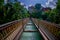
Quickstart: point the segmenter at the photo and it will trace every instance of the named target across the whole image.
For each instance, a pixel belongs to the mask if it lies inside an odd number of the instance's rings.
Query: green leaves
[[[0,0],[0,6],[4,4],[4,0]]]
[[[35,6],[36,10],[40,10],[41,8],[41,4],[36,4]]]
[[[60,0],[58,0],[58,2],[56,8],[51,10],[50,13],[48,10],[47,14],[48,12],[48,16],[47,21],[49,18],[49,21],[59,24],[60,22]]]
[[[0,24],[6,23],[11,21],[21,19],[23,16],[25,18],[29,16],[28,11],[24,8],[25,7],[19,4],[21,3],[16,1],[15,3],[10,3],[4,4],[6,5],[1,4],[0,9]],[[0,0],[1,3],[4,1]]]
[[[32,17],[37,18],[41,18],[42,14],[42,10],[41,7],[42,9],[41,4],[36,4],[33,9],[33,13],[31,15]]]

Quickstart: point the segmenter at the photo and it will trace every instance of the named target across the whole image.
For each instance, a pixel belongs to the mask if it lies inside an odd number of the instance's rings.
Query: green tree
[[[4,5],[4,0],[0,0],[0,25],[2,23],[4,18],[3,19],[4,15],[3,10],[4,6],[3,3]]]
[[[60,0],[58,0],[56,10],[57,11],[56,18],[56,23],[60,23]]]
[[[37,4],[34,6],[35,10],[34,8],[34,13],[32,13],[32,16],[35,18],[41,18],[42,12],[41,8],[41,4],[37,3],[39,4]]]

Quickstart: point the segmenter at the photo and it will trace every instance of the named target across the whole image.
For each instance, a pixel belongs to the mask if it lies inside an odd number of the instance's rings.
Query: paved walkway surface
[[[19,39],[20,40],[44,40],[42,36],[39,32],[36,27],[32,22],[31,20],[30,20],[25,27],[23,32]]]

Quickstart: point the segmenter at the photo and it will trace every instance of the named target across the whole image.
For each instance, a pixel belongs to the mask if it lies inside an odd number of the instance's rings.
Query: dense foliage
[[[16,20],[23,18],[29,17],[29,16],[28,12],[26,8],[24,8],[24,6],[19,3],[21,2],[18,2],[15,0],[15,3],[12,3],[10,2],[6,4],[4,4],[4,0],[0,0],[0,24],[6,23],[11,21]]]
[[[39,3],[35,5],[34,8],[34,12],[31,14],[33,18],[39,18],[39,20],[42,16],[40,15],[42,15],[41,4],[39,4]]]
[[[40,8],[42,8],[40,4],[36,4],[34,8],[36,8],[33,10],[35,10],[33,14],[32,12],[32,17],[41,19],[49,21],[55,23],[60,24],[60,0],[57,0],[59,1],[55,4],[57,4],[56,7],[57,8],[52,9],[49,7],[45,8],[49,10],[46,11],[45,9],[44,11]]]
[[[45,20],[59,24],[60,24],[60,0],[58,0],[56,8],[54,9],[49,8],[49,10],[47,11],[43,11],[42,8],[41,4],[37,4],[34,6],[34,10],[32,11],[35,11],[31,14],[29,14],[29,13],[25,7],[24,9],[24,5],[20,5],[22,4],[16,0],[15,1],[14,3],[10,3],[10,2],[6,4],[4,4],[4,0],[0,0],[0,24],[1,24],[15,20],[17,20],[23,18],[29,17],[31,15],[31,17],[36,18],[42,19]]]
[[[60,0],[58,0],[56,8],[49,11],[45,12],[45,14],[47,17],[46,20],[52,22],[59,24],[60,24]],[[47,15],[47,14],[48,14],[49,15]]]

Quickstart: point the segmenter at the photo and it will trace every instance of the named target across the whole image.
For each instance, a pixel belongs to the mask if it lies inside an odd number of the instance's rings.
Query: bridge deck
[[[42,36],[39,32],[38,30],[32,22],[33,21],[29,21],[25,27],[23,32],[21,36],[20,35],[19,40],[44,40]]]
[[[29,19],[25,19],[17,22],[17,21],[5,25],[0,28],[0,34],[1,36],[0,36],[0,40],[55,40],[55,39],[58,39],[55,37],[56,36],[51,33],[50,31],[46,28],[46,25],[44,26],[45,23],[43,22],[43,24],[41,24],[42,22],[40,22],[39,20],[35,20],[35,19],[34,20],[33,19],[32,20],[31,19],[29,20]],[[47,24],[47,27],[50,27],[51,24],[50,25],[49,24]],[[60,31],[60,27],[59,30],[56,31]],[[52,26],[52,27],[55,27],[55,26]],[[58,36],[58,37],[60,37]],[[29,21],[29,22],[28,21]],[[28,22],[28,23],[27,23]],[[55,29],[54,30],[55,30]],[[12,32],[11,31],[12,31]],[[8,35],[7,35],[8,34]]]

